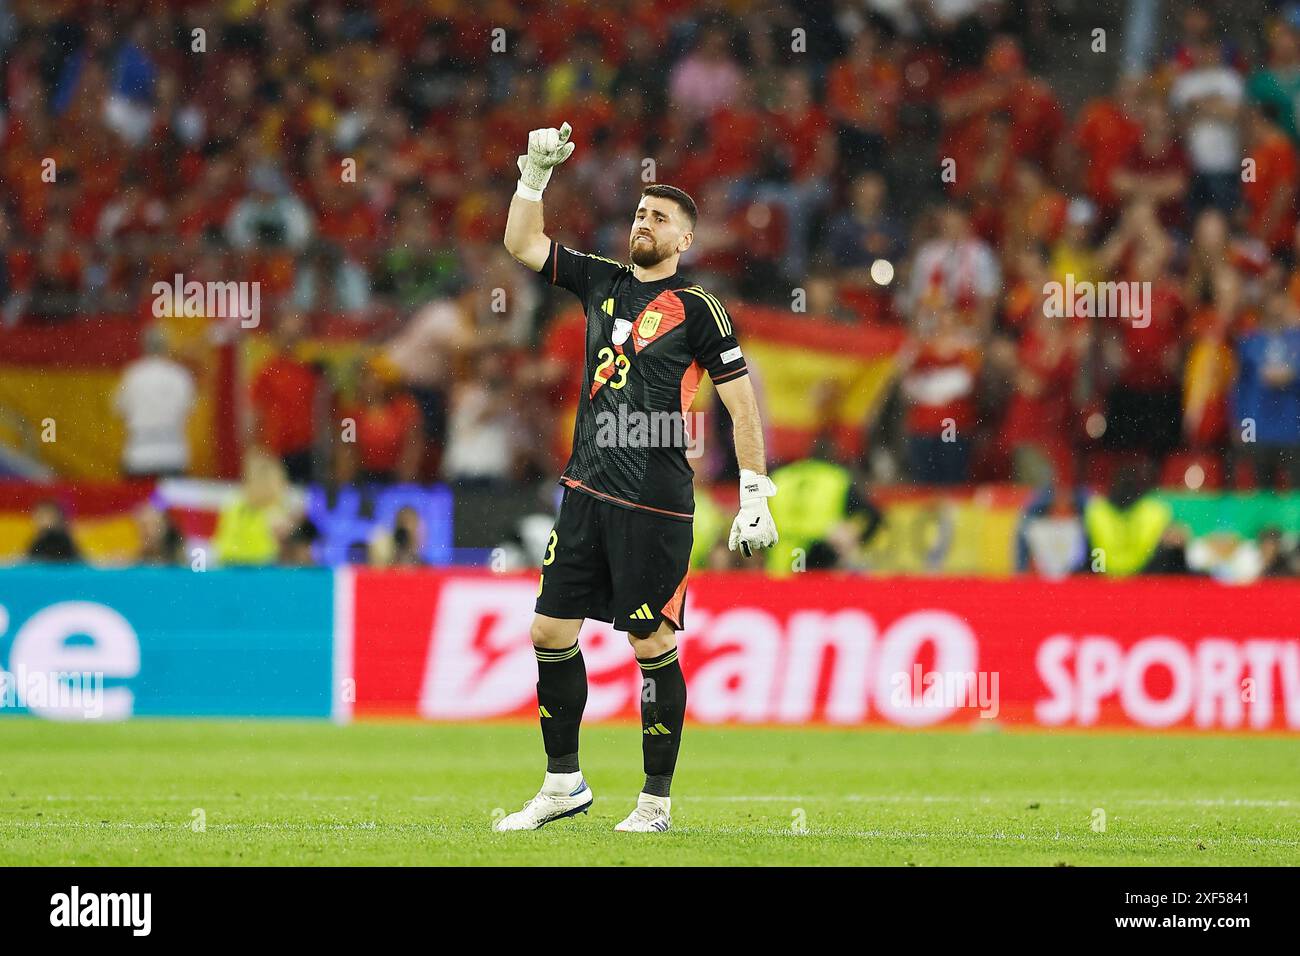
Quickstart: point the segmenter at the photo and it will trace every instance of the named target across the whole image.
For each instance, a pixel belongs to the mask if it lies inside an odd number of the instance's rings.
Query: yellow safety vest
[[[1105,496],[1096,495],[1085,505],[1084,520],[1093,553],[1091,565],[1109,576],[1120,577],[1136,574],[1150,561],[1164,532],[1172,518],[1172,510],[1168,504],[1152,496],[1145,496],[1125,511],[1119,510]]]
[[[767,553],[766,570],[775,577],[793,574],[797,551],[805,556],[809,546],[826,536],[829,531],[845,519],[847,494],[852,483],[852,475],[846,468],[820,459],[805,459],[780,468],[770,476],[777,487],[777,494],[769,499],[769,506],[779,534],[779,541]]]

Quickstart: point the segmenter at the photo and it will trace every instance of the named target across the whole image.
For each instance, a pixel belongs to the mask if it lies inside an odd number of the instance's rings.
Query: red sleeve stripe
[[[559,243],[552,241],[552,255],[553,263],[551,284],[554,285],[557,280]]]
[[[748,373],[747,365],[738,369],[724,373],[718,376],[711,375],[710,377],[714,384],[727,381]]]

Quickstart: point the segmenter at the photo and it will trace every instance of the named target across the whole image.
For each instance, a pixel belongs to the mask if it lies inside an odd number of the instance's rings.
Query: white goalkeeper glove
[[[566,121],[559,130],[552,128],[532,130],[529,135],[528,152],[518,157],[517,163],[521,174],[515,194],[532,201],[540,201],[554,167],[567,160],[575,148],[575,144],[567,142],[572,130]]]
[[[740,511],[733,522],[729,539],[729,550],[734,551],[740,547],[745,557],[750,557],[755,549],[769,547],[778,541],[778,533],[766,500],[778,491],[770,478],[743,468],[740,473]]]

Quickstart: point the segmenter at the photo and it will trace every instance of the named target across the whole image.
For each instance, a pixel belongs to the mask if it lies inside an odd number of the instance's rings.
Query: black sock
[[[588,693],[585,665],[579,646],[576,641],[572,647],[564,649],[535,648],[539,677],[536,687],[543,740],[548,759],[547,772],[568,773],[578,771],[579,728]]]
[[[654,658],[638,660],[642,674],[642,690],[641,709],[643,733],[643,761],[646,778],[645,793],[668,797],[679,749],[687,698],[686,685],[678,658],[678,650],[674,649]]]

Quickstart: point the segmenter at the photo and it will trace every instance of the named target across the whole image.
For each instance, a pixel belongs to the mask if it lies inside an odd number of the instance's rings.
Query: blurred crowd
[[[1138,467],[1153,483],[1300,489],[1300,243],[1297,210],[1300,11],[1270,2],[1245,36],[1224,29],[1217,4],[1171,4],[1166,40],[1139,69],[1089,47],[1089,34],[1047,2],[837,0],[833,2],[487,3],[275,0],[267,3],[20,4],[1,34],[0,324],[60,324],[105,311],[150,318],[155,280],[260,281],[270,359],[248,382],[247,443],[279,460],[290,480],[518,482],[551,475],[566,453],[573,383],[582,373],[581,314],[505,254],[500,241],[519,154],[531,128],[571,122],[578,151],[547,189],[550,234],[575,248],[624,258],[628,217],[647,178],[690,191],[703,213],[683,270],[727,301],[789,305],[804,291],[804,314],[907,330],[888,402],[865,422],[864,459],[840,463],[880,480],[943,485],[1009,480],[1059,488],[1107,487],[1119,468]],[[134,442],[165,394],[183,425],[187,394],[161,344],[150,347],[151,370],[118,401]],[[302,355],[301,343],[342,316],[366,344],[364,358],[343,376]],[[1051,292],[1110,282],[1146,284],[1145,308],[1100,316]],[[127,452],[127,472],[184,474],[186,455]],[[357,440],[337,439],[350,420]]]

